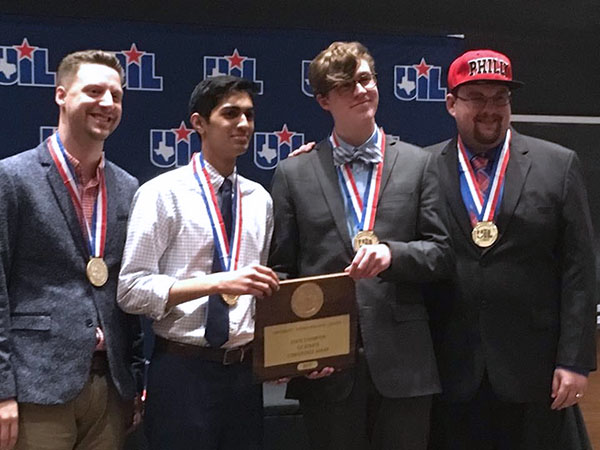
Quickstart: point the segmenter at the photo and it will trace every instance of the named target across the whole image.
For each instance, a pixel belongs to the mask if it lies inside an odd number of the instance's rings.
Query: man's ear
[[[456,100],[457,100],[455,95],[451,93],[448,93],[446,97],[446,108],[448,112],[451,116],[455,117],[455,106]]]
[[[56,87],[55,92],[55,100],[56,104],[60,107],[64,105],[67,92],[63,85],[62,87],[62,85]]]
[[[316,97],[316,99],[319,104],[324,110],[329,111],[329,100],[327,96],[328,95],[317,94]]]
[[[190,117],[190,122],[194,130],[201,135],[204,131],[207,122],[206,119],[196,112],[194,112]]]

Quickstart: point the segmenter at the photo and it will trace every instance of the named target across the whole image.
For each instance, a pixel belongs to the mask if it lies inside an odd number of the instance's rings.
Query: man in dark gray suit
[[[310,65],[309,79],[319,105],[332,114],[334,131],[311,152],[283,161],[276,170],[272,190],[274,205],[275,229],[270,263],[275,270],[291,278],[344,271],[356,280],[360,333],[356,368],[330,374],[334,368],[326,368],[305,378],[292,379],[287,395],[300,400],[312,447],[316,449],[425,449],[427,444],[431,395],[440,391],[438,376],[420,283],[447,276],[452,272],[453,261],[445,225],[439,213],[441,205],[436,176],[428,154],[411,145],[389,139],[376,124],[375,115],[379,100],[373,58],[360,43],[335,42],[317,56]]]
[[[47,449],[117,449],[122,447],[126,430],[131,423],[132,401],[137,391],[131,364],[134,359],[134,341],[140,337],[138,319],[120,312],[116,304],[117,278],[124,244],[129,205],[138,184],[134,178],[104,158],[104,141],[116,128],[121,118],[123,70],[115,56],[106,52],[93,50],[69,54],[58,67],[55,99],[60,109],[58,131],[36,148],[0,161],[0,363],[0,449]]]
[[[547,450],[565,448],[560,440],[567,408],[577,403],[585,393],[588,372],[595,369],[595,271],[590,214],[578,158],[575,152],[555,144],[519,134],[510,127],[512,90],[522,84],[513,80],[511,62],[507,56],[491,50],[473,50],[462,55],[451,64],[448,75],[447,109],[456,121],[459,136],[430,148],[438,164],[457,262],[453,282],[438,287],[432,301],[432,328],[443,390],[440,401],[435,403],[432,431],[433,449]]]

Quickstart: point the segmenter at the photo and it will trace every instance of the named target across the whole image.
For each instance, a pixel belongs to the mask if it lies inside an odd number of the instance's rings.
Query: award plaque
[[[260,380],[272,380],[284,377],[300,376],[325,367],[340,369],[351,367],[354,363],[357,332],[357,311],[354,282],[346,273],[341,273],[281,281],[279,290],[270,297],[256,300],[255,333],[253,352],[253,362],[255,377]]]

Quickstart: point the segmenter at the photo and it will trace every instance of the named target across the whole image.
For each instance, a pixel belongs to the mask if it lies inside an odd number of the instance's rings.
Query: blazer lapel
[[[471,234],[472,228],[467,210],[461,195],[459,173],[458,166],[457,139],[453,138],[442,151],[441,156],[440,175],[443,181],[443,187],[444,193],[450,206],[450,209],[466,238],[470,242],[472,242]]]
[[[332,150],[328,140],[321,142],[316,150],[317,158],[311,158],[315,171],[316,177],[322,190],[324,198],[331,213],[341,239],[350,258],[354,255],[346,222],[346,217],[343,198],[340,190],[337,172],[333,163]]]
[[[76,246],[84,258],[84,260],[88,260],[88,249],[84,244],[84,240],[81,227],[71,198],[58,171],[45,143],[38,147],[38,152],[40,163],[46,170],[46,177],[62,214],[68,226],[72,238]]]
[[[105,246],[104,253],[104,258],[106,259],[116,253],[113,248],[117,243],[115,236],[119,235],[118,230],[115,229],[118,225],[118,205],[120,201],[117,190],[117,181],[114,173],[108,161],[105,161],[105,168],[104,172],[105,176],[107,195],[107,225]]]
[[[503,197],[495,221],[499,231],[498,241],[501,240],[520,198],[531,164],[531,159],[527,156],[528,150],[527,146],[518,133],[511,129],[512,134],[512,138],[510,146],[510,157],[505,176],[505,181]],[[492,246],[486,251],[492,249]]]
[[[398,152],[392,152],[388,151],[391,146],[395,145],[395,142],[388,142],[388,137],[386,134],[386,150],[384,158],[384,163],[380,188],[378,196],[378,200],[380,200],[382,195],[389,180],[391,174],[393,170],[395,164],[398,157]]]

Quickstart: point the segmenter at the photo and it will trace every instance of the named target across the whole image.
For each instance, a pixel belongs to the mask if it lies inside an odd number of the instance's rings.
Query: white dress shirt
[[[198,183],[194,176],[192,163],[188,165],[161,175],[143,185],[135,195],[129,220],[127,237],[119,280],[117,301],[122,309],[129,313],[146,315],[154,320],[153,327],[156,334],[166,339],[196,345],[207,346],[204,336],[208,295],[182,303],[170,309],[166,309],[169,292],[175,281],[198,277],[211,273],[214,251],[213,234],[210,221]],[[266,265],[273,228],[271,197],[262,186],[239,175],[235,171],[229,178],[234,182],[238,178],[242,195],[242,227],[241,244],[238,268],[254,263]],[[251,342],[254,334],[254,296],[242,295],[235,306],[230,307],[229,318],[229,339],[222,348],[232,348]],[[206,166],[214,191],[218,192],[224,179],[207,161]]]

